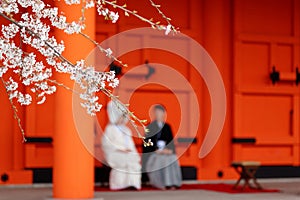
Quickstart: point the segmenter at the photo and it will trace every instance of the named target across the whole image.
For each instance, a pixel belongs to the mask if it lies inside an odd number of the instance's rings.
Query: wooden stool
[[[247,187],[259,189],[262,189],[261,185],[257,182],[255,175],[257,171],[260,166],[260,164],[259,162],[251,161],[245,161],[241,162],[232,162],[231,166],[233,167],[240,176],[239,178],[233,187],[235,190],[243,179],[245,182],[242,188],[243,190]],[[251,180],[253,180],[255,187],[252,187],[249,182]]]

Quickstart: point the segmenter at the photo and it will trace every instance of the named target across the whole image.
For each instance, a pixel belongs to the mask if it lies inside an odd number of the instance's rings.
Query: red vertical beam
[[[0,122],[1,129],[0,130],[0,159],[1,157],[0,164],[0,173],[4,173],[7,170],[11,170],[13,167],[13,150],[12,152],[13,144],[13,116],[12,109],[7,96],[4,85],[0,81],[0,95],[1,93],[0,99],[1,103],[0,108],[1,109]]]
[[[208,178],[217,178],[217,172],[228,167],[231,159],[231,145],[230,141],[232,128],[232,124],[231,120],[232,116],[231,110],[232,104],[232,97],[230,96],[232,88],[232,73],[233,75],[232,66],[232,27],[231,23],[232,19],[231,14],[232,5],[230,0],[221,1],[217,0],[204,0],[203,3],[204,20],[203,25],[203,41],[204,47],[208,52],[218,67],[224,82],[227,95],[227,114],[225,124],[221,135],[217,143],[210,154],[203,160],[203,167],[208,174],[201,174]],[[205,116],[201,119],[205,121],[205,124],[208,124],[211,116]],[[205,96],[203,100],[208,106],[210,101],[209,96]],[[206,109],[205,113],[210,113],[210,107],[205,107],[201,109]]]
[[[72,106],[72,93],[59,87],[56,94],[55,109],[55,114],[54,153],[53,184],[53,198],[93,198],[94,194],[93,188],[94,186],[94,161],[93,157],[86,149],[80,139],[74,124]],[[94,47],[94,46],[81,36],[73,35],[70,36],[58,31],[56,32],[57,38],[64,40],[66,47],[66,51],[64,52],[64,56],[74,62],[82,58],[85,58]],[[66,6],[62,0],[56,4],[62,12],[63,11],[69,20],[78,20],[81,15],[81,6]],[[83,31],[95,39],[95,15],[96,13],[94,9],[90,9],[85,12],[87,28]],[[56,80],[63,83],[69,87],[73,87],[73,83],[68,76],[57,74]],[[86,136],[93,137],[92,128],[92,123],[86,123]]]

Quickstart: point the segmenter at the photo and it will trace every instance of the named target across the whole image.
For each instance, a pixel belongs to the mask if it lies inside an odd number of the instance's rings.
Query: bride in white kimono
[[[110,189],[115,190],[119,190],[129,188],[141,189],[141,170],[140,157],[136,149],[132,138],[132,134],[130,129],[125,124],[129,121],[122,111],[122,107],[118,106],[116,102],[110,101],[108,104],[107,110],[110,123],[106,126],[102,140],[102,146],[105,158],[108,165],[112,168],[110,173],[109,182]]]

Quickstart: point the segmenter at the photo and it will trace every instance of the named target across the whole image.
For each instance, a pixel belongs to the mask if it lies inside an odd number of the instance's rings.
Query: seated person
[[[112,169],[110,173],[109,182],[110,189],[114,190],[118,190],[130,188],[141,189],[141,170],[140,157],[136,149],[132,138],[132,134],[130,130],[125,124],[129,121],[122,111],[122,106],[117,106],[117,102],[112,101],[109,102],[107,110],[110,123],[106,127],[103,135],[102,142],[102,146],[105,158],[108,164]]]
[[[154,108],[155,120],[147,126],[148,131],[146,134],[146,142],[149,138],[153,142],[153,146],[143,147],[143,172],[147,172],[149,179],[150,184],[155,187],[162,189],[175,189],[181,186],[182,178],[180,167],[178,161],[175,150],[172,131],[170,125],[165,122],[165,115],[166,109],[161,105],[156,105]]]

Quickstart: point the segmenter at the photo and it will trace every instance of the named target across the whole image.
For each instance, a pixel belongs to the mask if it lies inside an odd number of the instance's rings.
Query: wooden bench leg
[[[243,186],[242,190],[244,190],[248,187],[252,187],[251,186],[249,182],[250,179],[248,178],[244,178],[245,182]]]
[[[249,168],[247,168],[246,167],[245,172],[250,181],[252,178],[254,185],[257,187],[253,187],[249,184],[251,183],[248,183],[249,187],[252,188],[258,189],[262,189],[261,185],[257,182],[255,175],[257,171],[258,167],[256,168],[257,167],[253,167]]]
[[[241,169],[241,168],[237,166],[233,168],[235,169],[235,170],[239,175],[240,176],[236,183],[234,184],[233,189],[236,189],[242,180],[243,178],[243,169]]]
[[[234,183],[233,189],[236,189],[243,178],[240,176],[240,177],[235,184]]]
[[[263,189],[261,185],[257,182],[256,178],[254,176],[253,181],[255,185],[256,185],[257,189]]]

